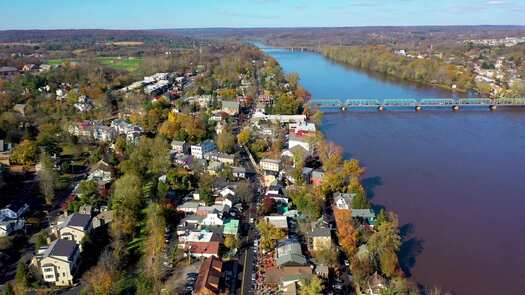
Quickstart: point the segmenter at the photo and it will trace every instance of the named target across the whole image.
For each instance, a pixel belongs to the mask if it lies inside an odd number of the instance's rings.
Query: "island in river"
[[[522,179],[525,168],[525,110],[516,109],[491,112],[485,109],[471,109],[455,113],[448,110],[442,111],[424,111],[417,113],[412,110],[388,112],[350,112],[326,114],[322,128],[327,138],[341,145],[348,156],[359,159],[366,165],[368,177],[364,182],[374,203],[398,214],[405,239],[400,258],[405,270],[419,284],[440,286],[457,294],[521,294],[525,288],[525,273],[522,267],[525,263],[525,225],[523,221],[525,205],[525,184]],[[360,71],[331,61],[318,54],[267,47],[257,44],[265,51],[276,59],[287,73],[295,72],[300,75],[302,84],[312,95],[313,99],[332,98],[344,99],[353,98],[429,98],[466,96],[444,90],[406,82]]]

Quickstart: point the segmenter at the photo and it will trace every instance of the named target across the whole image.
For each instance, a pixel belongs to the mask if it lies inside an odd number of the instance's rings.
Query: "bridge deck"
[[[501,98],[497,99],[483,98],[462,98],[458,99],[440,98],[428,98],[426,99],[386,99],[382,100],[374,99],[349,99],[345,101],[337,99],[323,99],[310,101],[310,105],[321,108],[344,108],[367,107],[426,107],[459,106],[525,106],[525,98]]]

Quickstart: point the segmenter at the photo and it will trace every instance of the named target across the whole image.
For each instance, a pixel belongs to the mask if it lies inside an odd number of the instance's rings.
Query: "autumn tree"
[[[241,131],[237,136],[237,140],[239,144],[243,146],[249,143],[251,135],[251,131],[250,127],[244,127]]]
[[[351,212],[350,210],[344,210],[334,209],[334,215],[336,224],[337,234],[339,239],[339,243],[341,247],[349,257],[353,256],[357,247],[358,237],[358,231],[354,229]]]
[[[336,170],[339,166],[342,160],[342,151],[341,147],[332,142],[322,141],[318,143],[318,149],[319,157],[325,171],[332,171]]]
[[[398,258],[397,254],[401,245],[401,239],[399,231],[399,225],[397,217],[393,214],[391,214],[389,222],[384,222],[379,226],[377,227],[377,231],[370,236],[367,244],[370,251],[375,259],[378,260],[382,273],[389,277],[394,276],[398,267]]]
[[[216,140],[217,147],[219,151],[227,153],[231,153],[234,151],[235,143],[235,138],[231,132],[228,128],[225,128],[221,133],[217,135]]]
[[[254,193],[254,188],[251,182],[247,180],[243,180],[239,182],[238,182],[236,190],[236,196],[238,196],[240,200],[246,204],[250,203],[252,201]]]
[[[114,264],[113,258],[112,258],[110,253],[105,252],[101,256],[97,265],[88,270],[84,275],[82,279],[85,283],[83,291],[89,294],[100,295],[104,295],[111,294],[114,289],[116,281],[118,274]]]
[[[51,204],[55,196],[55,191],[57,175],[54,169],[54,165],[52,160],[46,153],[42,153],[40,157],[40,169],[38,172],[38,176],[40,192],[44,195],[47,205]]]
[[[275,227],[270,223],[265,220],[261,220],[256,226],[259,231],[261,236],[260,239],[260,244],[263,249],[267,250],[271,250],[275,248],[278,241],[284,239],[286,235],[284,231]]]
[[[312,278],[308,280],[304,280],[301,282],[300,293],[302,295],[319,295],[323,294],[323,290],[324,290],[323,284],[321,280],[318,276],[312,276]]]
[[[143,262],[144,264],[144,274],[153,281],[154,289],[158,293],[160,290],[160,285],[163,274],[162,267],[162,255],[166,249],[165,233],[166,221],[163,214],[162,209],[158,203],[151,203],[147,210],[147,217],[146,226],[147,236],[144,248]]]
[[[34,165],[38,155],[37,154],[38,150],[36,145],[32,140],[25,139],[18,145],[14,147],[11,153],[10,159],[11,163],[15,164],[26,165]]]
[[[224,239],[224,244],[228,249],[232,250],[239,247],[239,242],[235,236],[233,235],[226,235],[226,236]]]
[[[15,288],[16,294],[25,294],[25,292],[29,286],[29,276],[25,263],[21,262],[19,262],[16,269],[15,280]]]

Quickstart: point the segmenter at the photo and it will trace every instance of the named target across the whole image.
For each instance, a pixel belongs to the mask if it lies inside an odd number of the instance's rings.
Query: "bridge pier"
[[[384,111],[385,110],[384,106],[380,106],[376,109],[378,109],[378,111]]]
[[[422,107],[420,106],[416,106],[415,109],[416,112],[418,112],[422,110]]]
[[[496,111],[497,107],[497,105],[490,105],[489,108],[491,111]]]
[[[342,113],[343,111],[344,113],[347,109],[347,107],[343,106],[341,108]]]
[[[454,105],[453,107],[452,105],[452,110],[455,111],[455,112],[460,110],[460,109],[459,105]]]

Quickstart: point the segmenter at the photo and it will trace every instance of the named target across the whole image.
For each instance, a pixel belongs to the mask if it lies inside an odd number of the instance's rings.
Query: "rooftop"
[[[58,256],[67,257],[69,261],[70,260],[71,260],[78,246],[77,247],[76,241],[59,239],[52,242],[44,253],[44,257],[54,256]]]

